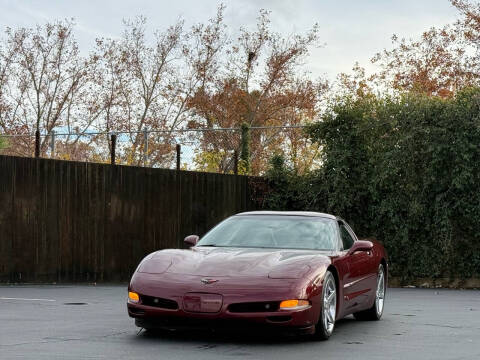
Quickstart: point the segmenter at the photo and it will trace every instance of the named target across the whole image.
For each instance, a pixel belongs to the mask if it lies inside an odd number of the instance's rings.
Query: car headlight
[[[295,264],[290,264],[286,265],[280,265],[270,271],[268,275],[269,279],[300,279],[305,277],[311,269],[309,265]]]
[[[140,273],[161,274],[165,272],[170,267],[172,263],[171,260],[153,257],[142,262],[136,270]]]

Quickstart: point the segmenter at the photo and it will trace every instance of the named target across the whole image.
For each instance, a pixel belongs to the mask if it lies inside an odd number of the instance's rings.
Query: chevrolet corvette
[[[312,212],[291,212],[256,211],[237,214],[222,221],[201,238],[195,235],[187,236],[184,241],[189,249],[167,249],[151,253],[142,260],[133,275],[128,287],[127,307],[129,316],[134,318],[137,326],[148,330],[159,329],[229,327],[274,328],[296,333],[313,334],[320,339],[327,339],[331,336],[337,320],[350,314],[359,320],[379,320],[383,314],[388,269],[386,252],[381,244],[373,240],[359,240],[348,224],[341,218],[328,214]]]

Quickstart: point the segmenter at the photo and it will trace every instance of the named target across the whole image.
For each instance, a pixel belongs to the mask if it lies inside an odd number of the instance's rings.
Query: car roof
[[[337,218],[336,216],[329,214],[319,212],[301,211],[251,211],[249,212],[243,212],[235,215],[235,216],[252,215],[282,215],[297,216],[320,217],[332,219],[336,220]]]

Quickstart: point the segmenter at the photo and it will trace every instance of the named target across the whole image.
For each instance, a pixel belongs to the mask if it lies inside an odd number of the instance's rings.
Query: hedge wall
[[[360,98],[342,98],[330,107],[321,121],[310,126],[306,135],[323,147],[323,153],[319,169],[305,176],[298,176],[279,155],[274,157],[268,175],[272,189],[266,203],[268,209],[302,209],[329,212],[343,217],[352,225],[360,237],[374,236],[385,244],[390,256],[391,274],[406,279],[424,277],[478,277],[480,269],[480,88],[468,88],[449,99],[435,98],[412,94],[390,97],[367,96]]]

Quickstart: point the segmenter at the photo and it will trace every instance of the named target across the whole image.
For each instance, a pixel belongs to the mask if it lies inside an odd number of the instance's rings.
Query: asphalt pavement
[[[385,312],[381,322],[363,322],[354,320],[351,316],[337,322],[333,336],[326,342],[314,341],[307,337],[288,337],[269,334],[190,332],[150,334],[146,332],[139,332],[126,312],[126,286],[67,286],[54,285],[50,286],[0,286],[0,359],[196,359],[296,359],[464,359],[480,359],[480,290],[412,289],[388,289]]]

